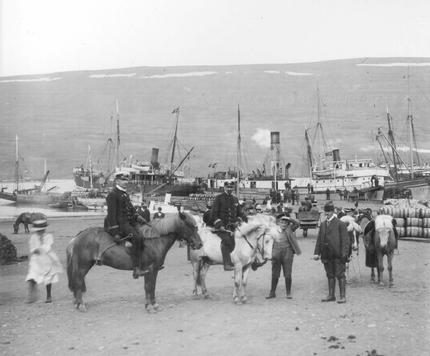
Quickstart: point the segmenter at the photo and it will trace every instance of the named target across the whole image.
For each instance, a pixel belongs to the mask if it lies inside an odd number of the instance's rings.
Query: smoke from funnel
[[[266,129],[264,129],[258,128],[256,132],[251,138],[256,144],[262,148],[264,148],[266,149],[270,147],[270,131]]]

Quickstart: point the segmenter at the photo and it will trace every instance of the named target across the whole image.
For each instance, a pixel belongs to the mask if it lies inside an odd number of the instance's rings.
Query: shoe
[[[265,297],[265,299],[271,299],[276,298],[276,294],[274,292],[270,292],[268,296]]]
[[[321,298],[321,302],[329,302],[336,301],[336,298],[332,296],[327,296],[326,298],[322,299]]]
[[[224,271],[233,271],[234,269],[234,265],[224,265]]]
[[[50,297],[48,297],[45,302],[46,303],[52,303],[52,298]]]

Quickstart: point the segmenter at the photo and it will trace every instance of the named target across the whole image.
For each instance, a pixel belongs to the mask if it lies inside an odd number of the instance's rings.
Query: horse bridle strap
[[[265,236],[266,232],[265,231],[260,235],[256,238],[257,244],[255,248],[249,241],[246,236],[247,235],[241,234],[241,238],[242,236],[253,251],[257,250],[262,256],[264,259],[264,243],[263,246],[263,251],[260,251],[259,246],[258,248],[258,243],[259,239]],[[239,228],[238,231],[240,232]]]

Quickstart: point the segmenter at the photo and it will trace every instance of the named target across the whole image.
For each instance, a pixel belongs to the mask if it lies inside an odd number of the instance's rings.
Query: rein
[[[257,243],[255,247],[251,244],[245,235],[241,233],[241,237],[243,237],[252,250],[253,251],[258,251],[261,255],[264,260],[264,243],[262,250],[260,249],[258,245],[258,241],[263,237],[263,241],[266,234],[265,230],[262,234],[257,237],[256,241]],[[236,229],[240,232],[239,228]]]

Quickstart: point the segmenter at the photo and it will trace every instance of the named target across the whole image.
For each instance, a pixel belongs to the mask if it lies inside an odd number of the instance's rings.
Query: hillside
[[[118,99],[121,125],[121,151],[124,156],[133,155],[135,159],[149,160],[152,147],[159,147],[161,159],[167,158],[167,149],[174,122],[173,108],[181,107],[179,138],[185,149],[195,145],[187,170],[193,175],[206,175],[210,170],[208,163],[218,162],[218,169],[233,167],[236,151],[237,121],[237,106],[240,105],[242,138],[245,160],[249,170],[261,167],[269,149],[258,144],[252,137],[259,129],[280,131],[282,158],[292,164],[291,173],[299,175],[304,173],[304,126],[315,125],[317,117],[316,87],[319,86],[323,104],[321,117],[328,138],[339,148],[343,158],[368,157],[377,158],[378,149],[374,139],[379,126],[386,127],[386,107],[388,106],[395,121],[395,129],[404,133],[407,113],[408,66],[375,66],[371,64],[406,63],[430,63],[430,58],[372,58],[333,61],[314,63],[229,66],[204,66],[159,68],[144,67],[109,70],[56,73],[33,76],[0,78],[0,163],[2,168],[0,178],[13,177],[15,154],[15,134],[19,135],[21,152],[25,165],[33,177],[42,176],[43,158],[47,158],[48,167],[55,178],[69,178],[73,167],[84,162],[90,144],[94,155],[101,154],[105,143],[112,130],[111,115],[115,113],[115,100]],[[430,65],[410,66],[410,94],[419,146],[429,152],[430,122]]]

